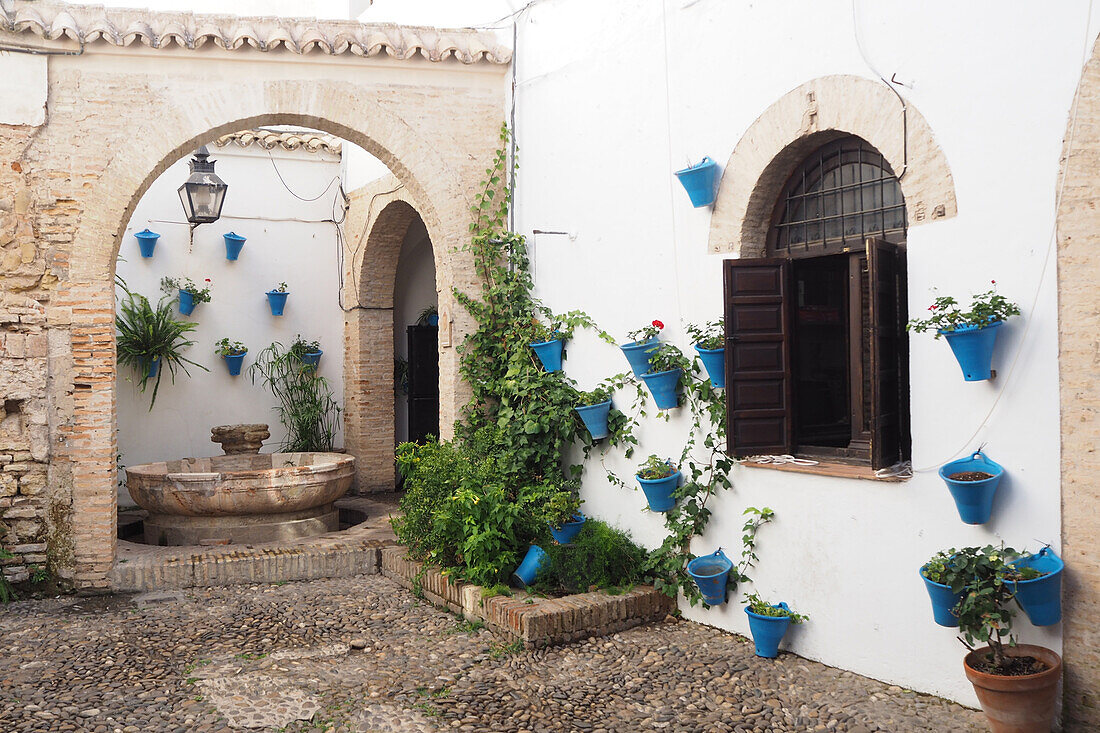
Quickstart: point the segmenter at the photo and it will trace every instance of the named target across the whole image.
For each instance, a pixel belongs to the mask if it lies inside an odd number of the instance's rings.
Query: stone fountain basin
[[[355,458],[344,453],[305,453],[240,454],[201,458],[191,458],[126,467],[127,488],[134,501],[152,514],[199,517],[215,517],[296,513],[330,504],[347,492],[353,480]]]

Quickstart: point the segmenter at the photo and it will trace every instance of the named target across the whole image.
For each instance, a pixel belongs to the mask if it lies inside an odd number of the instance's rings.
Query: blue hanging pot
[[[141,257],[145,258],[149,258],[153,257],[155,246],[160,234],[153,232],[147,228],[142,231],[134,234],[138,241]]]
[[[718,164],[706,155],[699,163],[675,172],[675,174],[687,192],[693,206],[699,208],[713,204],[716,197],[719,179],[719,171]]]
[[[179,312],[183,315],[191,315],[196,305],[193,294],[191,292],[183,290],[178,290]]]
[[[710,380],[712,384],[715,388],[725,388],[725,362],[724,358],[725,352],[724,348],[714,349],[704,349],[697,345],[693,346],[698,353]]]
[[[650,371],[650,359],[656,351],[660,342],[655,336],[643,342],[632,342],[620,345],[620,349],[626,357],[635,375],[639,377]]]
[[[612,403],[611,399],[594,405],[580,406],[574,408],[580,416],[592,439],[597,440],[608,437],[609,433],[608,419]]]
[[[230,376],[236,376],[240,375],[244,358],[247,354],[247,350],[239,354],[223,355],[223,358],[227,366]]]
[[[275,316],[282,316],[284,311],[289,292],[283,291],[277,291],[273,290],[266,293],[272,315]]]
[[[957,627],[960,623],[952,611],[963,598],[964,594],[961,592],[957,594],[951,592],[950,586],[931,581],[924,575],[925,567],[921,567],[919,574],[924,583],[932,604],[934,622],[945,627]]]
[[[583,527],[587,517],[583,513],[577,512],[573,517],[571,521],[564,522],[560,528],[555,528],[552,524],[550,527],[551,534],[556,542],[562,545],[569,545]]]
[[[319,367],[319,362],[323,354],[323,350],[318,350],[318,351],[299,354],[299,359],[303,365],[315,371]]]
[[[652,394],[657,407],[662,410],[675,408],[679,406],[679,399],[678,388],[683,369],[677,368],[661,372],[652,372],[640,375]]]
[[[939,469],[939,475],[945,482],[955,502],[961,519],[968,524],[977,525],[986,523],[990,519],[995,492],[1004,472],[1003,467],[989,459],[979,450],[967,458],[947,463]],[[977,480],[957,480],[950,477],[970,473],[986,473],[988,478]]]
[[[563,341],[559,339],[552,339],[544,342],[532,343],[530,345],[535,352],[547,372],[559,371],[562,369]]]
[[[523,560],[511,577],[522,588],[534,583],[540,571],[550,563],[549,555],[537,545],[531,545]]]
[[[1048,546],[1037,552],[1012,563],[1016,567],[1026,567],[1047,573],[1041,577],[1030,580],[1012,581],[1016,599],[1032,623],[1037,626],[1047,626],[1059,623],[1062,617],[1061,600],[1062,573],[1065,564]]]
[[[790,622],[790,616],[767,616],[753,612],[746,606],[744,610],[748,617],[750,630],[754,642],[756,655],[765,658],[776,658],[778,654],[778,647],[788,629]],[[771,607],[790,611],[785,601]]]
[[[161,361],[161,357],[155,357],[149,364],[147,371],[147,378],[152,379],[156,378],[158,374]]]
[[[226,259],[232,261],[236,261],[246,240],[246,238],[233,232],[230,232],[223,235],[226,249]]]
[[[676,501],[674,493],[679,484],[682,473],[678,470],[670,476],[658,479],[644,479],[637,475],[635,476],[641,486],[646,497],[649,508],[653,511],[660,512],[667,512],[675,506]]]
[[[952,331],[941,330],[937,332],[946,338],[963,372],[965,381],[983,381],[991,378],[991,364],[997,333],[1003,321],[995,321],[984,326],[972,325],[961,326]]]
[[[719,548],[716,552],[692,559],[687,566],[687,572],[693,578],[705,603],[710,606],[719,605],[726,602],[728,575],[733,566],[731,562]]]

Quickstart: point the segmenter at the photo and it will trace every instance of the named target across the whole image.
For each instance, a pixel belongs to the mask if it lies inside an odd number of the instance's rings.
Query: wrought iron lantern
[[[220,216],[227,188],[227,184],[214,173],[215,162],[208,160],[209,153],[205,145],[197,150],[189,163],[191,175],[177,190],[188,221],[193,225],[211,223],[217,220]]]

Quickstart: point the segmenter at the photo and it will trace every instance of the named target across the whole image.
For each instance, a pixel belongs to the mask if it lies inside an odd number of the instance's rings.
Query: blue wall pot
[[[147,370],[147,378],[151,379],[155,379],[158,374],[161,362],[160,357],[156,357],[151,361]]]
[[[931,601],[935,623],[945,627],[955,627],[959,625],[958,618],[950,612],[962,600],[964,593],[953,594],[949,586],[934,582],[924,576],[924,565],[918,572],[925,585]]]
[[[972,325],[962,326],[952,331],[939,331],[947,340],[963,372],[965,381],[983,381],[991,378],[991,363],[997,332],[1003,321],[996,321],[983,327]]]
[[[609,434],[608,418],[612,403],[611,399],[594,405],[575,407],[591,436],[595,440],[606,438]]]
[[[192,314],[196,304],[192,293],[188,291],[180,290],[178,291],[179,311],[182,315],[190,315]]]
[[[530,346],[535,352],[547,372],[559,371],[562,369],[563,341],[559,339],[552,339],[545,342],[530,343]]]
[[[266,294],[269,304],[271,312],[273,316],[282,316],[284,311],[289,292],[269,291]]]
[[[990,519],[995,492],[1004,472],[1003,467],[989,459],[979,450],[969,457],[946,464],[939,469],[939,475],[945,482],[956,504],[960,517],[965,523],[975,525],[983,524]],[[990,474],[991,478],[978,481],[956,481],[948,477],[958,473],[978,471]]]
[[[719,171],[718,164],[707,156],[697,164],[675,172],[675,174],[687,192],[693,206],[697,208],[707,206],[713,203],[716,197],[719,178]]]
[[[439,318],[438,314],[432,314],[428,316],[427,322],[429,326],[438,326]]]
[[[620,349],[626,357],[635,375],[640,376],[650,371],[650,366],[649,361],[653,352],[655,352],[660,342],[657,337],[653,337],[648,340],[643,342],[632,342],[620,345]]]
[[[1062,617],[1061,600],[1062,573],[1065,564],[1048,546],[1039,552],[1025,557],[1012,564],[1018,567],[1030,567],[1050,574],[1031,580],[1013,582],[1017,601],[1032,623],[1037,626],[1047,626],[1059,623]]]
[[[718,349],[704,349],[695,344],[694,348],[698,353],[710,380],[713,386],[717,388],[725,388],[725,363],[724,356],[725,352],[724,348]]]
[[[245,237],[238,235],[233,232],[230,232],[223,235],[226,249],[226,259],[232,261],[236,261],[246,240]]]
[[[660,372],[651,372],[640,376],[650,390],[658,408],[664,410],[679,407],[678,385],[683,372],[681,368]]]
[[[676,500],[673,494],[679,484],[681,473],[678,469],[673,475],[659,479],[644,479],[636,474],[636,478],[641,486],[646,497],[649,507],[652,511],[663,512],[671,510],[675,505]]]
[[[512,576],[513,581],[524,587],[534,583],[540,571],[550,563],[549,555],[537,545],[531,545],[523,560]]]
[[[688,563],[687,572],[694,580],[706,604],[712,606],[721,604],[726,602],[728,575],[732,567],[732,563],[724,554],[721,549],[713,553],[695,558]]]
[[[226,364],[230,375],[233,376],[237,376],[240,374],[244,358],[247,354],[247,351],[240,354],[228,355],[223,355]]]
[[[147,228],[142,231],[138,232],[134,235],[138,240],[141,257],[145,258],[149,258],[153,257],[155,246],[160,234],[153,232]]]
[[[318,368],[320,360],[323,354],[322,349],[315,352],[309,352],[299,355],[299,360],[306,366],[314,370]]]
[[[748,617],[749,625],[755,646],[755,655],[766,658],[775,658],[778,654],[778,647],[784,636],[790,624],[790,618],[786,616],[778,617],[766,616],[754,613],[746,605],[744,609]],[[789,610],[784,601],[771,607]]]
[[[550,530],[554,540],[560,544],[565,545],[570,544],[583,527],[587,517],[582,513],[578,512],[573,517],[572,521],[563,523],[560,528],[556,528],[551,525]]]

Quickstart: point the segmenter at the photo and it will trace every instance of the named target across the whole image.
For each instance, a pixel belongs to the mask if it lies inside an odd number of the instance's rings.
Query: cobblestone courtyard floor
[[[982,714],[786,654],[775,660],[757,659],[745,639],[697,624],[669,621],[570,646],[530,652],[514,649],[484,629],[478,629],[424,603],[385,577],[374,575],[328,581],[191,590],[167,594],[25,601],[0,608],[0,731],[84,731],[124,733],[254,730],[307,731],[747,731],[985,731]]]

